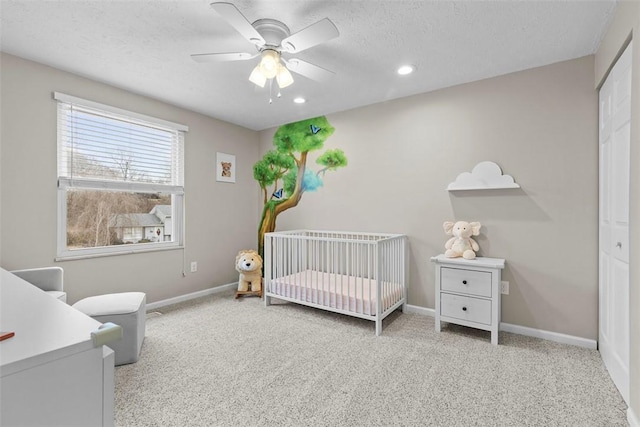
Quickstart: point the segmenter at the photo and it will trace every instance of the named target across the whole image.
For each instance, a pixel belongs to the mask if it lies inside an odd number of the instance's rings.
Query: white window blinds
[[[98,188],[108,188],[139,191],[162,191],[181,192],[184,184],[184,170],[183,151],[185,126],[99,104],[55,92],[54,96],[58,103],[58,171],[59,185],[65,187]]]

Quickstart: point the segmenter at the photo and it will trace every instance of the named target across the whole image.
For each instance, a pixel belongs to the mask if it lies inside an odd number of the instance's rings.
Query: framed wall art
[[[216,180],[222,182],[235,183],[236,166],[236,162],[235,155],[228,154],[217,152],[216,155],[217,166],[216,169]]]

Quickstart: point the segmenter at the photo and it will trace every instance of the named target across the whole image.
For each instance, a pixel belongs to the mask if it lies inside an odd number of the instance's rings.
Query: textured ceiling
[[[189,56],[193,53],[251,51],[256,49],[245,40],[204,1],[175,0],[73,1],[1,0],[0,18],[2,51],[84,76],[252,129],[258,130],[305,118],[344,110],[592,54],[596,51],[616,6],[616,0],[532,1],[398,1],[301,1],[238,0],[233,2],[250,22],[263,18],[277,19],[285,23],[294,33],[325,17],[331,18],[341,33],[339,37],[294,56],[336,72],[335,76],[324,84],[294,74],[295,84],[282,90],[282,97],[269,104],[269,89],[259,89],[248,81],[248,76],[258,60],[221,63],[196,63]],[[398,76],[394,70],[403,63],[412,63],[418,69],[411,76]],[[309,101],[301,105],[291,102],[298,95]]]

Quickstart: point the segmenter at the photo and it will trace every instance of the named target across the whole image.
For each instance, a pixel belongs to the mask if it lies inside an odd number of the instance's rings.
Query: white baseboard
[[[640,427],[640,418],[634,414],[634,412],[630,406],[627,410],[627,419],[629,423],[630,427]]]
[[[435,310],[433,309],[407,304],[406,307],[406,312],[409,313],[413,313],[426,316],[435,317]]]
[[[548,331],[532,328],[501,322],[499,330],[503,331],[547,340],[591,349],[597,349],[597,341],[579,337]],[[237,287],[237,282],[232,283],[176,297],[148,304],[146,306],[147,312],[158,308],[225,291],[229,289]],[[435,310],[433,309],[407,304],[406,307],[406,312],[433,317],[435,317]],[[630,410],[627,416],[637,419]],[[637,421],[635,426],[640,427]]]
[[[500,330],[517,334],[539,338],[560,343],[567,344],[590,349],[597,349],[597,341],[589,339],[548,331],[521,326],[507,323],[501,322],[500,326]]]
[[[218,293],[223,292],[229,289],[234,289],[238,287],[238,282],[237,282],[227,284],[179,296],[151,303],[146,304],[146,310],[150,311],[166,306],[190,300],[201,297]]]
[[[597,341],[569,335],[532,328],[512,324],[501,322],[499,330],[521,335],[539,338],[547,340],[586,348],[593,349],[597,349]],[[406,309],[407,313],[412,313],[434,317],[435,317],[435,310],[433,309],[407,304]]]

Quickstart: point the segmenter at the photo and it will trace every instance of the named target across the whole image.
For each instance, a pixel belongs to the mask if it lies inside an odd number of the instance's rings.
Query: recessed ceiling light
[[[397,73],[400,75],[406,75],[411,74],[414,70],[415,72],[415,67],[411,65],[403,65],[397,69]]]
[[[296,97],[298,98],[294,98],[293,102],[298,104],[302,104],[306,102],[306,99],[301,97]]]

